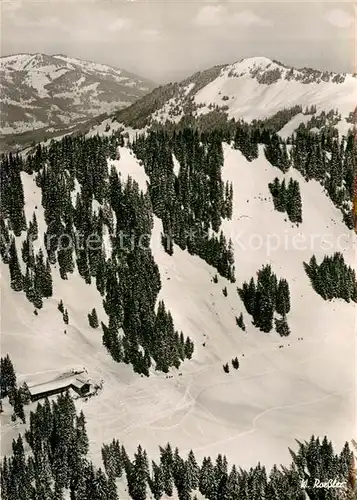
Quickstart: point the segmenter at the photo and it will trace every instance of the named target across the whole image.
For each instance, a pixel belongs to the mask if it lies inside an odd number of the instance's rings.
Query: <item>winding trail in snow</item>
[[[354,391],[352,389],[345,391],[338,391],[310,401],[306,402],[302,402],[296,403],[289,405],[276,406],[265,410],[260,413],[253,418],[252,423],[252,427],[250,430],[239,433],[232,436],[226,439],[220,440],[206,445],[193,448],[193,452],[202,451],[208,449],[214,446],[227,443],[228,441],[232,441],[243,436],[254,433],[257,430],[256,425],[257,421],[259,420],[267,414],[276,411],[282,411],[288,409],[292,409],[297,407],[306,406],[312,405],[328,399],[332,397],[338,396],[342,394],[347,394]],[[191,449],[187,449],[182,452],[186,453]]]

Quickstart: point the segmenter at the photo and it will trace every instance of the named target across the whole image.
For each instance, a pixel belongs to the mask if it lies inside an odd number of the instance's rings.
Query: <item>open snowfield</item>
[[[313,78],[307,82],[303,70],[293,69],[264,57],[251,57],[223,67],[217,77],[202,87],[195,88],[195,82],[186,87],[181,84],[181,93],[170,99],[153,114],[153,119],[164,124],[167,120],[177,123],[184,115],[184,98],[191,90],[193,102],[197,107],[193,114],[198,116],[205,115],[217,107],[227,113],[228,118],[241,119],[247,122],[257,119],[263,119],[271,117],[278,112],[299,105],[304,110],[315,106],[317,115],[324,111],[337,110],[342,117],[336,125],[340,135],[346,135],[353,125],[345,120],[356,107],[357,97],[357,78],[351,74],[344,75],[344,80],[337,84],[333,80],[333,76],[342,76],[334,74],[324,80],[320,77]],[[299,125],[310,120],[312,116],[298,113],[285,126],[279,133],[284,138],[290,136]],[[268,74],[276,71],[281,75],[269,83],[261,83],[255,74]]]
[[[303,107],[315,105],[318,113],[324,110],[338,109],[343,117],[347,116],[355,108],[357,97],[357,87],[356,78],[350,74],[346,75],[344,82],[336,84],[331,81],[303,83],[294,79],[289,80],[280,79],[270,84],[260,84],[249,72],[253,69],[266,68],[270,71],[277,69],[285,74],[288,70],[266,58],[255,57],[246,59],[226,67],[222,70],[220,75],[196,94],[195,99],[196,104],[206,104],[222,101],[221,105],[227,105],[229,118],[242,118],[248,121],[255,119],[261,119],[271,116],[279,110],[299,105]],[[201,113],[208,112],[204,106],[200,111]],[[225,95],[228,100],[221,100]],[[300,70],[294,70],[295,75]]]
[[[223,179],[234,182],[234,206],[232,220],[223,223],[224,233],[233,239],[235,251],[236,283],[232,284],[220,277],[216,285],[212,279],[217,271],[201,260],[175,246],[173,256],[167,255],[161,245],[162,223],[156,217],[150,246],[161,273],[162,288],[159,297],[172,312],[176,327],[195,341],[194,358],[168,374],[154,373],[147,379],[133,373],[131,367],[115,363],[102,346],[101,329],[93,330],[88,325],[87,314],[95,306],[100,321],[106,321],[99,292],[75,273],[65,281],[61,280],[58,269],[53,269],[54,296],[45,300],[37,318],[25,295],[9,289],[8,268],[1,263],[1,354],[9,353],[21,381],[39,378],[48,380],[73,368],[85,368],[92,380],[103,383],[103,388],[96,397],[76,401],[78,409],[83,408],[87,419],[91,458],[99,466],[101,445],[115,437],[124,443],[129,453],[133,453],[140,442],[154,459],[160,446],[169,441],[184,454],[192,448],[198,459],[206,455],[226,454],[229,461],[245,467],[261,462],[269,466],[289,462],[288,446],[294,447],[294,439],[309,439],[311,435],[328,435],[337,447],[356,435],[356,381],[354,368],[356,357],[355,307],[340,300],[326,302],[314,292],[304,271],[302,263],[315,254],[319,263],[323,256],[338,250],[344,253],[346,262],[355,267],[355,235],[343,225],[341,215],[316,182],[306,183],[298,172],[291,170],[285,175],[299,180],[302,198],[303,222],[297,229],[283,219],[285,215],[274,210],[267,182],[284,175],[268,163],[261,151],[258,160],[249,163],[239,152],[226,145]],[[288,317],[292,335],[282,340],[275,331],[267,334],[254,329],[235,288],[254,275],[265,263],[270,263],[278,278],[287,277],[291,294],[291,310]],[[129,174],[137,180],[141,189],[145,190],[147,178],[142,167],[128,149],[121,148],[121,160],[113,162],[124,178]],[[36,211],[41,235],[44,226],[40,192],[30,175],[23,174],[28,219]],[[1,415],[1,456],[11,452],[11,441],[24,425],[11,423],[9,407]],[[221,366],[236,356],[240,359],[240,369],[226,374]],[[69,312],[69,325],[65,325],[57,308],[60,298]],[[244,314],[246,333],[236,326],[235,317]],[[229,291],[226,298],[221,291],[225,285]]]

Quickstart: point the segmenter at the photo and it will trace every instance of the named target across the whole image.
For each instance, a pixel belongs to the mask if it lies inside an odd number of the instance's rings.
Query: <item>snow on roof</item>
[[[30,390],[31,395],[33,395],[41,393],[50,392],[50,391],[68,387],[71,383],[68,378],[67,380],[58,380],[36,385],[29,387],[29,392]]]
[[[71,384],[72,385],[78,388],[80,388],[84,385],[89,383],[89,381],[80,377],[75,377],[77,378],[73,378]]]
[[[29,390],[32,395],[48,392],[59,389],[63,388],[63,389],[67,388],[72,385],[77,388],[81,388],[84,384],[89,383],[88,380],[84,379],[80,377],[69,377],[71,378],[61,379],[55,380],[40,384],[29,386]]]

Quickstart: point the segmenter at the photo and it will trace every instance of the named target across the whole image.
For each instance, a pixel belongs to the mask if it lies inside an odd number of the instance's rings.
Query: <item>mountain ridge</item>
[[[291,114],[282,132],[284,137],[290,135],[298,126],[311,118],[310,114],[334,112],[334,124],[342,135],[346,135],[354,122],[353,113],[357,99],[357,82],[355,75],[349,74],[323,71],[307,68],[296,69],[279,61],[262,56],[242,58],[234,63],[221,64],[199,71],[179,82],[170,82],[156,87],[149,81],[146,91],[131,87],[126,87],[126,99],[132,91],[142,95],[129,96],[132,102],[117,102],[116,97],[117,88],[111,91],[106,102],[88,112],[88,105],[78,116],[75,106],[71,106],[71,122],[67,117],[59,116],[61,111],[55,108],[53,113],[55,124],[48,125],[48,117],[40,108],[31,114],[32,109],[19,109],[18,102],[2,104],[2,127],[1,150],[20,150],[42,140],[93,129],[93,120],[97,125],[98,131],[102,129],[100,122],[108,124],[112,119],[120,124],[133,129],[142,129],[154,123],[162,124],[166,121],[176,123],[186,116],[201,117],[212,115],[213,123],[216,118],[243,120],[249,122],[253,120],[269,119],[280,112]],[[88,61],[84,61],[59,54],[48,56],[38,53],[10,55],[1,58],[0,62],[20,59],[30,62],[40,58],[56,58],[59,71],[63,64],[71,66],[79,61],[84,67],[83,72],[90,73],[95,66],[99,75],[108,69],[115,72],[117,79],[131,77],[131,73]],[[72,91],[64,95],[60,92],[63,106],[66,110],[76,97],[77,88],[71,82],[66,86]],[[16,127],[6,129],[6,111],[12,115],[20,113],[20,119],[27,113],[27,125],[20,121],[15,123]],[[93,75],[89,74],[89,84],[93,82]],[[39,115],[40,122],[36,122],[34,115]],[[211,112],[218,112],[220,116],[214,116]],[[91,93],[96,92],[92,85]],[[44,96],[43,101],[51,99]]]
[[[200,116],[214,110],[224,112],[228,118],[243,119],[249,122],[255,119],[266,118],[284,109],[298,105],[305,107],[316,106],[317,112],[328,111],[332,108],[338,108],[343,120],[352,112],[357,101],[357,81],[352,74],[338,73],[305,68],[297,69],[275,60],[264,57],[254,57],[240,59],[236,63],[219,65],[196,73],[180,82],[161,86],[123,110],[116,112],[116,120],[134,128],[141,128],[153,122],[164,123],[166,120],[176,122],[186,115]]]
[[[49,55],[41,53],[19,54],[4,56],[0,59],[2,123],[2,134],[8,134],[19,133],[46,127],[69,125],[83,121],[101,114],[111,112],[118,108],[128,105],[154,88],[154,83],[124,70],[101,64],[61,55]]]

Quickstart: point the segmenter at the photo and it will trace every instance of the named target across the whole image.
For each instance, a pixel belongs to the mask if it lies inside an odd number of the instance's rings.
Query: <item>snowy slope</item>
[[[189,100],[194,107],[193,115],[204,115],[213,109],[219,109],[227,113],[228,117],[237,119],[242,118],[249,122],[255,119],[263,119],[271,116],[281,110],[298,105],[302,106],[303,111],[307,107],[316,106],[317,113],[337,109],[341,115],[341,121],[344,134],[351,126],[344,120],[356,106],[357,98],[357,78],[350,74],[339,74],[324,72],[306,68],[300,70],[288,67],[265,57],[251,57],[223,67],[217,76],[207,81],[205,85],[198,85],[197,78],[192,77],[193,82],[187,85],[187,80],[179,84],[176,94],[172,97],[159,109],[153,115],[153,119],[160,122],[171,121],[177,121],[184,113],[184,109]],[[295,128],[304,121],[305,115],[299,114],[294,121]]]
[[[107,112],[111,112],[130,104],[153,88],[153,83],[122,70],[99,64],[59,55],[31,54],[19,54],[10,56],[2,57],[0,61],[2,125],[2,133],[6,134],[17,133],[53,125],[65,125]]]
[[[117,437],[131,454],[140,442],[155,459],[159,446],[169,441],[183,453],[193,449],[197,458],[210,454],[225,453],[230,461],[242,465],[283,463],[289,461],[288,446],[294,446],[294,440],[327,433],[338,447],[355,434],[355,375],[353,371],[355,351],[355,314],[353,305],[341,301],[325,302],[313,291],[301,265],[314,253],[319,257],[332,252],[321,240],[328,237],[342,248],[347,262],[355,266],[354,244],[356,239],[342,224],[340,215],[315,182],[305,183],[297,172],[287,173],[300,181],[304,221],[298,229],[284,221],[284,215],[274,211],[267,184],[282,173],[267,162],[263,154],[250,164],[239,152],[225,145],[224,179],[232,181],[234,188],[234,211],[232,221],[224,222],[223,229],[234,240],[237,284],[231,284],[221,277],[216,285],[212,279],[217,272],[202,260],[175,246],[173,257],[164,252],[161,243],[162,222],[156,218],[150,246],[161,273],[162,288],[159,297],[172,312],[176,328],[181,329],[194,340],[196,349],[192,360],[170,374],[153,373],[149,379],[136,375],[129,366],[114,363],[101,344],[101,331],[88,328],[87,314],[95,306],[100,320],[106,319],[96,287],[87,285],[75,272],[67,281],[61,280],[58,271],[54,269],[54,294],[35,317],[32,306],[21,293],[9,289],[8,269],[1,263],[2,320],[1,352],[9,352],[21,380],[39,377],[44,381],[77,367],[86,368],[90,379],[103,382],[102,392],[87,401],[78,400],[76,405],[84,410],[88,423],[91,457],[99,465],[101,444]],[[286,277],[290,285],[292,309],[288,316],[292,334],[283,340],[274,331],[266,335],[252,327],[235,287],[254,275],[261,265],[270,262],[278,277]],[[135,157],[127,148],[120,148],[121,160],[113,162],[124,179],[131,174],[138,182],[141,189],[146,190],[148,179]],[[1,415],[2,455],[10,452],[12,439],[23,426],[11,422],[9,408]],[[23,174],[28,219],[41,203],[41,193],[29,175]],[[292,248],[292,240],[299,233],[315,240],[314,246],[306,249]],[[224,374],[222,365],[238,355],[241,369]],[[56,307],[61,298],[68,310],[71,323],[65,326]],[[248,329],[243,333],[234,322],[241,311]],[[43,211],[37,208],[37,216],[43,231]],[[280,244],[269,251],[266,242],[275,243],[280,237]],[[226,298],[221,291],[225,285],[229,291]],[[175,169],[180,168],[175,158]],[[265,243],[258,248],[261,238]]]
[[[229,117],[241,117],[248,121],[253,119],[264,118],[272,115],[280,109],[291,107],[295,105],[307,106],[316,105],[317,111],[338,109],[344,117],[354,109],[357,99],[357,79],[351,75],[347,75],[342,83],[335,83],[331,77],[328,82],[316,77],[307,82],[297,79],[298,70],[293,70],[291,78],[287,79],[290,70],[265,58],[252,58],[226,67],[217,79],[208,85],[195,96],[195,102],[199,104],[218,103],[220,97],[228,96],[228,100],[222,102],[222,106],[227,103]],[[257,79],[256,73],[266,74],[274,71],[281,72],[280,77],[270,83],[263,83]]]

